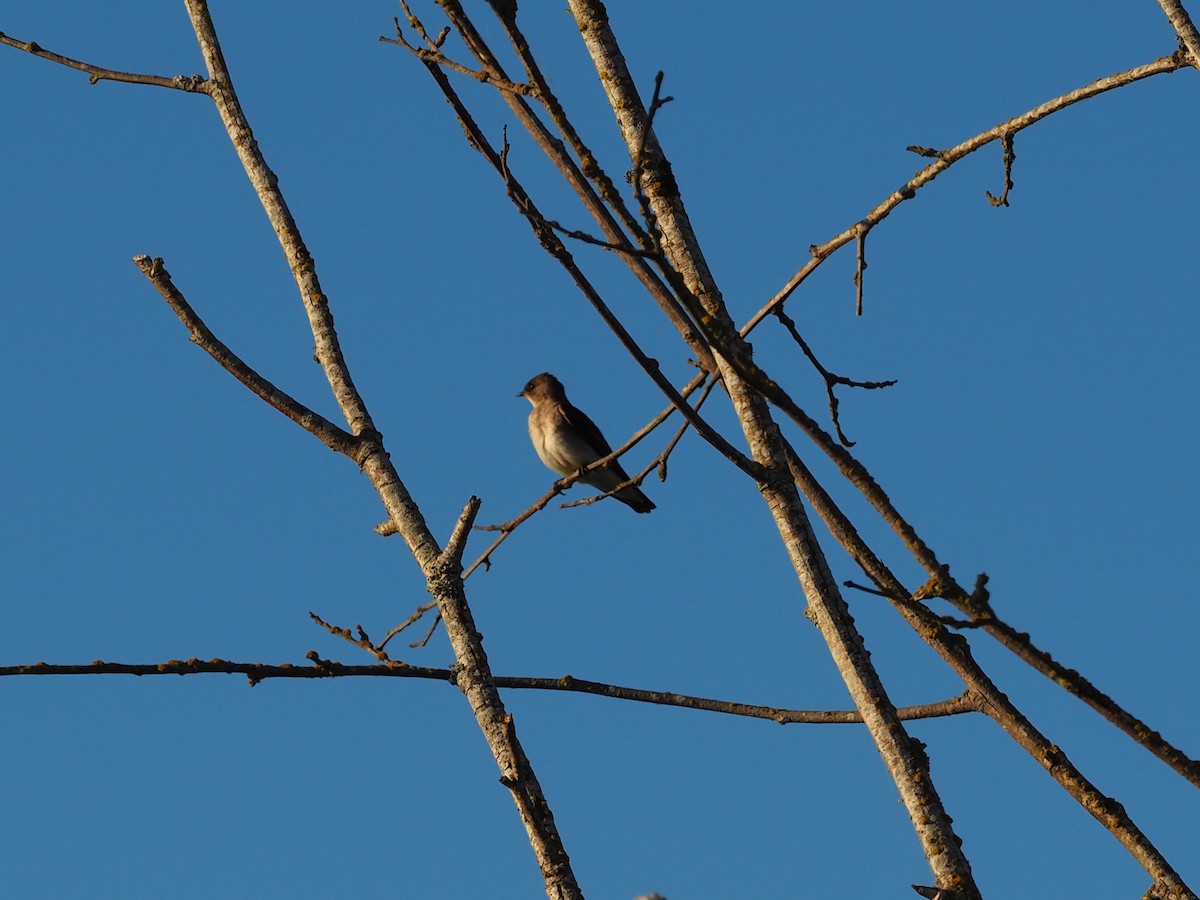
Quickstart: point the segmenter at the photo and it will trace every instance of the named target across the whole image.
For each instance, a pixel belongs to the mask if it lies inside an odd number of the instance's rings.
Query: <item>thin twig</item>
[[[611,181],[577,136],[563,114],[555,119],[568,137],[568,143],[582,154],[578,162],[566,151],[563,143],[534,112],[525,98],[511,92],[501,92],[500,97],[506,102],[538,146],[576,192],[613,247],[618,248],[628,242],[623,227],[593,186],[593,179],[623,221],[637,237],[636,243],[644,249],[651,247],[613,189],[604,189]],[[702,327],[683,306],[690,301],[686,293],[677,296],[675,292],[679,280],[664,257],[656,259],[658,274],[648,258],[640,254],[623,254],[622,259],[679,331],[706,372],[716,370]],[[507,79],[502,66],[456,0],[437,0],[481,67],[500,78]],[[466,107],[448,83],[440,80],[431,63],[422,61],[456,111]],[[547,87],[535,65],[526,70],[542,92]],[[558,103],[549,92],[539,98],[554,112]],[[516,33],[514,21],[504,21],[511,39]],[[468,142],[475,142],[468,130]]]
[[[502,177],[509,196],[527,220],[543,247],[557,259],[604,321],[651,379],[705,440],[746,474],[756,478],[762,475],[760,466],[734,447],[691,408],[661,371],[657,362],[646,355],[576,264],[572,256],[552,229],[547,226],[540,212],[507,165],[507,142],[498,154],[462,102],[444,74],[434,63],[424,63],[450,103],[471,143]]]
[[[599,238],[578,229],[570,229],[555,220],[547,219],[546,224],[557,232],[567,237],[620,254],[636,255],[646,258],[657,259],[661,254],[661,250],[651,249],[641,249],[626,242],[616,243]]]
[[[1153,76],[1172,72],[1191,64],[1185,53],[1178,52],[1143,65],[1108,76],[1046,102],[946,150],[939,151],[926,148],[915,148],[923,155],[936,157],[936,161],[927,166],[873,209],[857,223],[824,243],[810,247],[811,259],[792,276],[779,292],[746,322],[739,333],[746,335],[788,298],[819,265],[834,252],[857,237],[861,227],[873,228],[903,202],[913,198],[919,190],[956,162],[982,147],[1007,135],[1013,135],[1068,106],[1097,95]]]
[[[591,150],[583,141],[541,70],[523,33],[518,26],[516,15],[507,15],[498,3],[491,4],[525,70],[529,82],[537,87],[536,98],[546,111],[578,162],[579,171],[595,186],[596,194],[632,236],[642,251],[654,254],[653,242],[629,209],[613,181],[599,164]],[[670,265],[660,253],[653,257],[660,268]]]
[[[156,289],[188,330],[192,341],[204,350],[219,364],[261,399],[322,441],[326,446],[356,460],[362,444],[361,440],[318,414],[276,387],[250,367],[216,337],[197,314],[174,284],[160,257],[152,259],[147,255],[139,255],[132,260]]]
[[[536,96],[536,90],[533,86],[510,81],[484,69],[474,70],[446,56],[440,48],[448,29],[440,34],[438,38],[430,38],[421,27],[418,32],[429,46],[425,48],[413,46],[405,39],[398,19],[394,18],[397,36],[393,39],[383,35],[377,36],[380,42],[401,46],[422,61],[440,66],[459,73],[475,81],[491,85],[501,91],[507,91],[524,96]],[[410,24],[418,21],[405,2],[401,0],[401,5],[406,13]]]
[[[356,625],[357,635],[353,634],[347,629],[329,623],[315,613],[310,611],[307,615],[317,624],[333,635],[341,638],[370,653],[383,663],[392,666],[402,667],[407,664],[392,659],[383,651],[382,646],[373,644],[368,635],[361,625]]]
[[[278,678],[395,677],[455,682],[459,673],[453,669],[412,666],[393,660],[383,664],[349,665],[325,659],[311,650],[306,656],[314,665],[246,663],[216,658],[209,660],[170,660],[164,663],[134,664],[100,661],[79,665],[56,665],[43,662],[27,665],[0,666],[0,677],[35,676],[119,675],[152,676],[157,675],[240,674],[248,676],[252,686],[262,681]],[[809,710],[748,704],[676,693],[635,688],[585,680],[566,675],[558,678],[495,676],[495,687],[513,690],[536,690],[587,694],[615,699],[774,721],[780,724],[859,724],[862,720],[856,710]],[[912,720],[952,716],[981,711],[978,699],[968,691],[958,696],[937,702],[899,707],[901,718]],[[357,643],[348,633],[347,640]]]
[[[780,305],[775,311],[775,316],[788,331],[813,366],[817,369],[825,384],[831,418],[841,444],[846,447],[854,446],[855,442],[848,439],[841,428],[839,413],[839,402],[834,390],[835,386],[839,384],[846,386],[867,389],[880,389],[893,386],[898,382],[894,379],[883,381],[856,381],[831,372],[823,366],[800,333],[795,323]]]
[[[653,248],[657,251],[661,251],[662,243],[662,233],[651,205],[644,191],[643,176],[647,161],[646,150],[648,141],[653,132],[653,121],[658,111],[668,102],[672,102],[674,98],[670,96],[662,97],[661,92],[664,76],[663,71],[658,71],[655,76],[652,99],[647,111],[635,151],[632,155],[633,164],[629,177],[645,228],[652,241]]]
[[[1013,146],[1014,137],[1012,133],[1001,134],[1002,153],[1005,181],[1003,191],[999,196],[994,196],[989,190],[984,193],[993,207],[1008,206],[1008,194],[1014,186],[1012,179],[1012,168],[1016,158]]]
[[[89,83],[93,85],[104,80],[161,87],[192,93],[209,93],[209,83],[204,77],[198,74],[187,76],[180,75],[171,77],[137,73],[132,73],[109,69],[83,62],[46,50],[33,41],[25,42],[20,41],[0,31],[0,44],[4,44],[57,64],[84,72],[89,75]]]
[[[856,256],[856,268],[853,280],[856,290],[856,316],[861,317],[863,310],[864,273],[867,266],[865,255],[865,241],[871,227],[864,225],[860,225],[857,231],[856,240],[857,251]]]

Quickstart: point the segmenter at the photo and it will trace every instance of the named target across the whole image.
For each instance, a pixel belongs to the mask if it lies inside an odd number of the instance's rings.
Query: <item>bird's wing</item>
[[[612,450],[599,429],[591,419],[579,409],[565,402],[560,405],[560,411],[565,421],[600,456],[608,455]]]

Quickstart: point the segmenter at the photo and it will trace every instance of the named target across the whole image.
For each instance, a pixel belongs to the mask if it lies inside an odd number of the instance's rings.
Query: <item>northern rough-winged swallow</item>
[[[529,433],[536,452],[545,465],[561,475],[573,475],[583,467],[613,451],[593,421],[568,401],[562,384],[550,373],[542,373],[531,379],[517,396],[527,398],[534,407],[528,418]],[[629,480],[628,476],[615,459],[600,468],[590,471],[580,480],[606,492]],[[636,486],[630,485],[611,495],[639,513],[649,513],[656,505]]]

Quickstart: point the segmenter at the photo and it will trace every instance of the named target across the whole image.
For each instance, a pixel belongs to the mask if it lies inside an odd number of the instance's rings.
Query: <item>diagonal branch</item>
[[[312,258],[278,186],[278,180],[265,161],[238,100],[205,0],[184,0],[212,83],[210,93],[233,145],[275,231],[297,285],[314,338],[317,359],[352,433],[363,442],[358,462],[380,496],[389,515],[414,556],[439,607],[456,660],[455,682],[468,702],[502,775],[500,781],[509,789],[539,865],[550,900],[582,896],[541,786],[517,737],[513,718],[506,710],[493,681],[489,662],[469,607],[456,554],[442,552],[391,461],[344,361],[326,294],[322,291]]]
[[[973,619],[982,616],[975,591],[969,594],[949,573],[949,568],[924,541],[863,464],[848,450],[832,438],[783,391],[763,374],[750,371],[748,375],[759,390],[800,428],[838,468],[843,477],[854,486],[902,541],[910,553],[931,577],[922,596],[944,598]],[[1037,648],[1026,635],[1007,625],[989,613],[980,624],[987,633],[1036,670],[1090,706],[1192,783],[1200,787],[1200,761],[1193,760],[1094,686],[1075,670],[1055,662],[1048,653]]]
[[[91,84],[105,80],[161,87],[195,93],[209,93],[209,83],[200,75],[166,77],[148,74],[132,73],[104,68],[77,60],[46,50],[33,41],[25,42],[20,41],[0,31],[0,44],[4,44],[57,64],[87,73]]]
[[[741,330],[741,334],[746,335],[788,298],[831,254],[878,224],[903,202],[914,198],[918,191],[959,160],[994,141],[1002,140],[1073,104],[1152,76],[1169,73],[1188,66],[1190,62],[1181,51],[1143,65],[1105,77],[1042,104],[944,151],[914,148],[937,158],[875,207],[861,220],[824,243],[810,247],[812,258],[793,275],[779,292],[748,320]]]
[[[875,381],[858,381],[830,372],[818,359],[800,333],[794,321],[787,314],[782,305],[775,309],[775,316],[789,333],[809,361],[821,376],[825,384],[830,415],[841,444],[846,447],[854,446],[855,442],[849,440],[842,430],[839,415],[839,402],[834,390],[835,386],[839,384],[849,387],[856,387],[866,389],[879,389],[895,386],[897,380]]]
[[[1180,0],[1159,0],[1159,4],[1175,31],[1181,44],[1190,54],[1189,64],[1200,70],[1200,34]]]
[[[634,163],[642,159],[641,178],[662,234],[664,252],[702,308],[717,365],[754,458],[769,474],[758,483],[809,605],[806,615],[818,626],[849,692],[898,789],[939,886],[963,891],[967,897],[978,896],[969,864],[930,777],[928,761],[903,726],[839,592],[788,471],[782,438],[764,399],[740,374],[739,366],[752,360],[749,348],[737,333],[701,250],[667,160],[648,124],[648,118],[612,30],[604,6],[597,0],[567,0]]]
[[[577,161],[566,151],[563,144],[534,112],[524,98],[511,92],[501,92],[500,96],[507,103],[522,125],[576,193],[599,226],[606,239],[622,257],[631,271],[675,326],[705,371],[712,371],[712,358],[700,323],[695,320],[694,311],[684,310],[689,297],[676,295],[672,291],[678,281],[665,258],[659,253],[656,258],[661,273],[671,285],[665,284],[643,253],[621,252],[621,247],[632,246],[617,218],[593,187],[586,170],[602,185],[612,181],[603,175],[595,158],[588,152]],[[483,69],[496,78],[510,80],[483,38],[456,0],[438,0],[439,4]],[[619,217],[624,221],[631,219],[627,211],[622,211]],[[445,94],[449,84],[438,83]],[[531,71],[531,78],[540,78],[540,73]],[[604,191],[610,197],[616,192]]]
[[[145,255],[139,255],[132,260],[158,291],[188,330],[192,340],[232,375],[260,398],[319,439],[328,447],[356,460],[361,444],[360,440],[278,389],[244,362],[216,337],[197,314],[174,284],[160,257],[153,259]]]
[[[797,483],[830,532],[889,600],[914,631],[941,656],[964,682],[969,690],[982,698],[984,711],[1034,759],[1090,814],[1117,839],[1154,880],[1156,886],[1164,886],[1184,897],[1194,897],[1170,864],[1126,813],[1122,805],[1096,788],[1071,762],[1063,751],[1043,735],[990,679],[975,660],[966,641],[952,633],[922,604],[912,599],[899,580],[865,543],[853,525],[796,454],[789,447],[789,463]]]
[[[507,166],[507,143],[499,154],[478,125],[438,66],[426,61],[425,66],[452,107],[471,145],[482,154],[503,179],[510,198],[527,220],[543,247],[557,259],[601,317],[647,374],[700,435],[742,471],[754,478],[758,473],[757,465],[734,447],[691,408],[660,370],[657,362],[646,355],[603,300],[598,292],[575,263],[573,257],[545,220],[536,206]]]

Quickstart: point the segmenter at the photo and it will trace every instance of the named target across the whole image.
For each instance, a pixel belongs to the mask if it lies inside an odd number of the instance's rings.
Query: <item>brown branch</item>
[[[499,90],[526,96],[536,96],[536,89],[529,85],[518,83],[499,77],[484,69],[474,70],[448,57],[440,50],[441,42],[448,30],[443,31],[439,38],[430,38],[406,4],[400,0],[409,22],[428,44],[428,48],[422,48],[411,45],[404,37],[398,19],[394,19],[397,37],[391,38],[381,35],[377,38],[381,42],[401,46],[422,61],[455,71],[475,81],[493,86]]]
[[[1200,71],[1200,34],[1182,4],[1179,0],[1159,0],[1159,4],[1175,31],[1182,47],[1186,49],[1191,58],[1188,62]]]
[[[823,366],[800,333],[794,321],[787,314],[781,304],[774,312],[776,317],[789,333],[813,366],[817,369],[825,383],[830,414],[840,442],[845,447],[854,446],[855,442],[848,440],[841,427],[839,413],[839,402],[833,389],[838,384],[866,389],[881,389],[896,385],[897,380],[875,381],[856,381],[831,372]]]
[[[741,375],[741,368],[752,363],[750,348],[739,335],[702,251],[668,161],[647,124],[647,115],[600,0],[567,0],[631,158],[634,163],[645,140],[645,164],[641,178],[663,236],[663,249],[690,296],[695,298],[721,376],[754,459],[766,473],[756,483],[775,524],[808,605],[806,615],[817,626],[904,803],[925,856],[939,884],[966,890],[971,897],[978,897],[969,863],[930,776],[928,759],[906,732],[839,592],[795,486],[787,476],[786,445],[765,401]]]
[[[334,636],[339,637],[356,646],[370,653],[383,663],[390,666],[405,667],[404,663],[391,659],[382,648],[382,644],[378,645],[374,644],[365,630],[361,625],[356,625],[357,634],[353,634],[347,629],[329,623],[315,613],[310,611],[308,615],[314,622]]]
[[[645,250],[634,246],[626,242],[618,244],[596,237],[581,230],[568,228],[555,220],[545,219],[546,225],[566,237],[620,254],[638,255],[647,258],[657,258],[662,252],[654,249]]]
[[[599,164],[589,147],[584,143],[541,70],[524,35],[518,26],[515,15],[508,15],[500,2],[489,0],[524,68],[529,81],[537,87],[537,99],[546,111],[578,162],[579,171],[594,185],[597,197],[613,212],[625,229],[631,233],[644,253],[651,253],[661,269],[669,264],[628,207],[612,180]]]
[[[999,196],[994,196],[989,190],[984,193],[993,207],[1003,206],[1008,207],[1008,194],[1014,186],[1012,179],[1012,168],[1016,158],[1013,146],[1013,133],[1007,133],[1001,136],[1002,151],[1002,161],[1004,169],[1005,181],[1003,191]]]
[[[421,618],[430,610],[436,608],[437,604],[434,600],[420,606],[404,621],[390,630],[385,636],[381,642],[377,645],[378,649],[382,650],[390,640],[413,624]],[[440,621],[440,615],[437,620]]]
[[[506,190],[544,248],[556,258],[604,321],[651,379],[704,439],[741,470],[754,478],[759,472],[759,466],[735,448],[691,408],[660,370],[657,361],[648,357],[603,300],[598,292],[575,263],[573,257],[551,228],[545,224],[545,219],[507,166],[507,144],[497,153],[439,67],[431,63],[423,63],[453,108],[472,146],[488,161],[504,180]]]
[[[152,259],[146,255],[139,255],[132,260],[160,294],[188,330],[192,341],[204,350],[220,365],[257,396],[323,442],[326,446],[356,460],[362,444],[360,440],[277,388],[245,363],[215,336],[189,304],[174,284],[160,257]]]
[[[972,592],[953,601],[956,608],[968,615],[967,620],[956,623],[956,627],[980,628],[1034,669],[1081,700],[1194,785],[1200,788],[1200,760],[1193,759],[1164,739],[1161,734],[1127,711],[1080,673],[1056,661],[1049,653],[1036,646],[1028,633],[1019,631],[998,616],[991,605],[986,575],[980,575]]]
[[[979,615],[979,589],[970,594],[950,576],[949,570],[894,505],[886,493],[863,464],[829,435],[785,393],[763,375],[751,376],[756,386],[795,423],[838,467],[842,475],[853,484],[881,517],[901,539],[910,553],[931,577],[923,597],[943,597],[973,619]],[[995,618],[988,607],[993,620],[980,625],[984,630],[1022,660],[1091,707],[1192,783],[1200,787],[1200,762],[1193,760],[1094,686],[1075,670],[1055,662],[1047,652],[1036,647],[1028,636]],[[896,594],[883,594],[895,600]]]
[[[793,477],[832,535],[877,586],[881,595],[887,597],[909,625],[963,680],[968,689],[981,698],[982,708],[1010,737],[1048,772],[1061,787],[1118,840],[1158,884],[1178,888],[1181,896],[1193,896],[1166,859],[1129,817],[1118,802],[1100,792],[1071,762],[1063,752],[1035,727],[997,687],[975,660],[966,641],[957,635],[952,635],[924,605],[914,601],[923,591],[910,595],[899,580],[862,539],[853,525],[792,449],[789,459]]]
[[[89,75],[89,84],[94,84],[105,80],[162,87],[192,93],[209,93],[209,84],[201,75],[179,76],[170,77],[126,72],[99,67],[46,50],[33,41],[25,42],[20,41],[0,31],[0,44],[4,44],[57,64],[84,72]]]
[[[867,265],[865,255],[865,241],[871,227],[861,224],[857,229],[856,236],[856,268],[853,280],[856,290],[856,316],[862,317],[863,305],[863,297],[864,275]]]
[[[812,258],[793,275],[780,291],[749,319],[740,331],[743,336],[749,333],[791,295],[824,260],[841,247],[858,237],[862,228],[871,229],[889,215],[900,204],[915,197],[917,192],[956,162],[991,142],[1012,135],[1069,106],[1097,95],[1152,76],[1172,72],[1191,64],[1185,55],[1179,52],[1144,65],[1103,78],[1040,105],[1020,115],[1010,119],[947,150],[940,151],[920,147],[910,148],[924,156],[936,157],[936,161],[927,166],[873,209],[857,223],[824,243],[810,247]],[[1159,0],[1165,4],[1171,0]]]
[[[576,193],[615,250],[629,242],[624,230],[610,208],[593,187],[592,178],[599,184],[625,223],[632,221],[596,160],[577,138],[569,143],[582,155],[577,163],[567,152],[564,145],[532,110],[525,98],[510,92],[501,92],[500,96],[508,105],[522,125]],[[651,265],[650,260],[639,254],[622,254],[622,259],[679,331],[705,371],[713,371],[713,361],[702,329],[683,305],[690,298],[676,296]],[[438,0],[439,4],[481,66],[497,77],[507,79],[503,68],[456,0]],[[540,99],[553,109],[557,103],[534,64],[529,68],[531,80],[539,86]],[[457,111],[464,106],[447,82],[443,84],[434,73],[435,66],[423,61],[440,88]],[[662,272],[668,273],[671,267],[664,257],[658,256],[656,260]],[[568,136],[575,133],[562,113],[560,123]],[[515,22],[504,21],[511,39],[515,33]],[[637,242],[644,250],[650,247],[641,234]],[[630,229],[637,233],[636,220]],[[468,132],[468,141],[475,140]]]
[[[668,461],[670,456],[690,426],[686,421],[677,430],[674,436],[657,458],[658,464],[658,476],[661,482],[667,481]],[[715,378],[709,378],[706,372],[698,376],[701,382],[706,382],[700,397],[693,407],[699,411],[713,390],[720,382]],[[694,388],[695,380],[681,392],[682,396],[687,397]]]
[[[358,462],[382,500],[389,515],[422,571],[427,587],[438,604],[456,660],[456,683],[467,701],[517,807],[551,900],[582,896],[538,779],[516,736],[515,727],[492,680],[491,668],[467,601],[459,562],[440,548],[391,461],[344,361],[326,294],[321,289],[312,258],[278,186],[278,179],[267,165],[238,100],[205,0],[184,0],[212,83],[210,92],[231,141],[275,231],[296,282],[314,339],[316,355],[351,432],[363,442]]]
[[[313,650],[306,655],[314,664],[310,666],[283,664],[243,663],[217,658],[209,660],[170,660],[164,663],[132,664],[98,661],[81,665],[57,665],[40,662],[29,665],[0,666],[0,677],[11,676],[133,675],[137,676],[215,674],[244,674],[252,685],[273,678],[385,677],[414,678],[454,683],[459,674],[453,669],[410,666],[394,659],[382,664],[349,665],[323,659]],[[647,690],[579,679],[566,675],[558,678],[495,676],[496,686],[505,689],[581,693],[616,699],[775,721],[780,724],[860,724],[862,719],[855,710],[807,710],[740,703],[669,692]],[[969,693],[945,700],[899,708],[902,717],[911,720],[944,717],[980,711],[978,699]],[[348,631],[343,636],[353,644],[358,642]],[[334,633],[343,630],[322,623]]]

